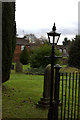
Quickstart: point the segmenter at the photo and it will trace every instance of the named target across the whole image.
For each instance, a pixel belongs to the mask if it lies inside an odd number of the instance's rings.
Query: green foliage
[[[67,37],[65,37],[63,43],[64,46],[66,46],[70,44],[71,43],[70,39],[69,41]]]
[[[44,56],[50,56],[51,54],[51,45],[47,44],[45,44],[41,46],[36,48],[37,49],[34,49],[32,56],[31,54],[30,61],[31,67],[36,68],[43,67],[43,68],[47,65],[51,63],[51,59]],[[55,48],[55,54],[58,56],[62,54],[56,49]],[[56,60],[55,64],[59,62],[59,60]]]
[[[76,36],[75,40],[72,41],[69,51],[69,57],[68,62],[69,66],[74,66],[72,67],[80,68],[80,35],[76,35]]]
[[[3,2],[2,5],[2,82],[4,82],[8,80],[9,79],[11,66],[13,56],[16,44],[16,31],[15,16],[15,3],[13,2]]]
[[[40,67],[38,68],[31,68],[24,71],[25,74],[29,74],[36,75],[44,75],[44,68]]]
[[[24,65],[28,64],[29,54],[29,53],[26,47],[24,47],[24,49],[21,53],[20,58],[20,62]]]

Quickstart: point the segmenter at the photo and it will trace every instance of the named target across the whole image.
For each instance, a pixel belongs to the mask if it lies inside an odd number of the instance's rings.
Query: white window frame
[[[23,51],[25,46],[23,45],[21,45],[21,51]]]

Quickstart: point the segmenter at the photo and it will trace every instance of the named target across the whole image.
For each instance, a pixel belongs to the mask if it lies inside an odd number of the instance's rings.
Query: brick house
[[[25,46],[27,46],[25,47],[29,50],[30,45],[28,41],[26,40],[24,39],[26,38],[17,38],[16,41],[16,48],[14,54],[13,62],[18,62],[20,57],[20,55]]]

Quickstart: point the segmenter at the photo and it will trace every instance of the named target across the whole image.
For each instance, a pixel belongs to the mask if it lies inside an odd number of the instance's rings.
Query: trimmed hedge
[[[15,3],[13,2],[3,2],[2,5],[2,82],[4,82],[8,80],[9,79],[11,66],[12,60],[14,53],[14,52],[16,45],[16,30],[15,15]]]
[[[24,49],[21,53],[20,58],[20,62],[24,65],[28,64],[29,54],[29,53],[26,47],[24,47]]]

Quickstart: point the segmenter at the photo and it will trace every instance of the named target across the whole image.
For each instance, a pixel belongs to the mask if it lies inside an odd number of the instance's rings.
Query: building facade
[[[22,49],[23,51],[25,46],[29,51],[29,49],[30,45],[28,41],[23,38],[17,38],[16,43],[16,48],[14,54],[13,62],[18,62],[20,59],[20,55],[22,51]]]

